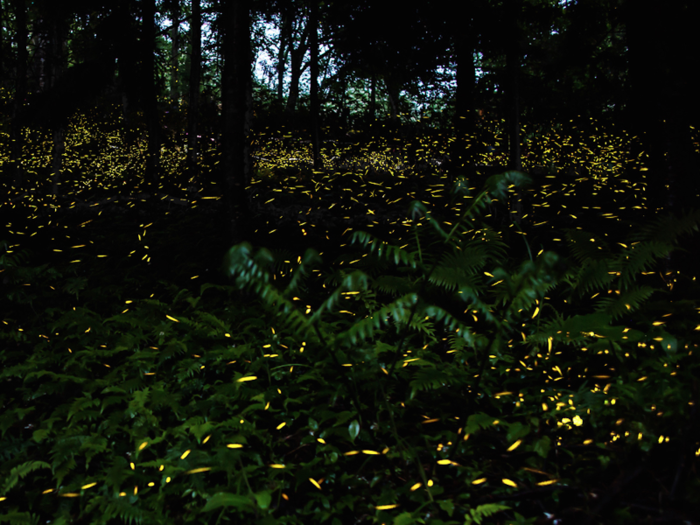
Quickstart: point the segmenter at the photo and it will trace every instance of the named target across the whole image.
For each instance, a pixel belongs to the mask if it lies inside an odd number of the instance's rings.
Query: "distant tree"
[[[250,145],[249,141],[250,123],[250,94],[252,86],[252,62],[249,0],[224,3],[222,7],[223,55],[224,64],[222,93],[223,115],[222,155],[223,171],[223,188],[226,217],[226,231],[232,244],[236,244],[250,237],[250,225],[249,208],[246,190],[250,168]]]
[[[297,5],[297,3],[292,2],[291,7],[282,12],[293,20],[292,26],[293,28],[292,36],[289,41],[290,67],[290,85],[285,112],[289,115],[295,111],[298,103],[300,87],[299,86],[301,75],[308,66],[308,62],[304,64],[304,58],[309,48],[309,40],[310,28],[306,17],[306,23],[304,23],[304,8]],[[285,23],[290,24],[286,20]]]
[[[7,59],[5,55],[7,52],[9,55],[9,51],[6,51],[5,36],[5,20],[6,14],[5,3],[0,1],[0,86],[5,85],[5,63]]]
[[[319,117],[320,109],[318,91],[319,58],[318,39],[318,5],[317,0],[311,0],[309,25],[310,69],[310,103],[313,167],[316,171],[321,168],[320,147],[320,132]]]
[[[475,50],[478,39],[478,29],[479,13],[476,7],[476,3],[472,3],[461,19],[452,19],[448,26],[454,51],[457,87],[454,96],[454,110],[453,125],[455,132],[455,139],[451,144],[449,170],[453,177],[463,175],[471,179],[476,175],[476,127],[475,104],[476,74],[474,58]]]
[[[354,0],[347,2],[336,2],[328,6],[326,18],[332,35],[332,44],[350,70],[365,78],[381,78],[386,86],[392,120],[396,121],[399,113],[399,95],[409,84],[429,79],[443,59],[447,45],[444,32],[435,30],[433,23],[440,20],[429,12],[435,7],[432,2],[412,0],[402,3],[400,8],[389,2],[372,2],[368,0]]]
[[[21,131],[22,125],[20,117],[27,94],[27,64],[28,60],[27,45],[28,36],[27,23],[27,5],[26,0],[11,0],[15,17],[15,43],[17,50],[15,73],[14,98],[12,110],[10,133],[10,157],[9,161],[11,176],[16,187],[20,188],[23,181],[23,172],[21,164],[21,157],[23,146],[23,139]]]
[[[155,185],[159,179],[160,149],[160,124],[159,120],[155,70],[155,44],[156,24],[155,19],[156,9],[155,0],[142,0],[142,22],[140,43],[142,66],[142,77],[143,107],[148,135],[145,179],[148,184]]]
[[[179,75],[180,37],[179,39],[180,21],[180,13],[181,11],[180,0],[168,0],[167,8],[170,14],[171,24],[169,32],[171,43],[170,65],[169,86],[171,103],[178,105],[180,97],[179,80]]]
[[[198,164],[197,160],[199,145],[198,139],[199,107],[199,99],[201,80],[201,68],[202,64],[201,47],[201,9],[200,0],[192,0],[192,16],[190,22],[190,51],[189,92],[188,115],[188,146],[187,163],[189,174],[189,178],[192,182],[198,178]]]
[[[686,50],[697,46],[687,32],[693,35],[692,25],[699,10],[694,2],[675,0],[664,5],[664,9],[656,9],[651,1],[632,2],[627,0],[624,7],[630,67],[630,83],[629,114],[633,131],[641,137],[650,162],[647,178],[648,212],[653,217],[659,208],[677,212],[697,207],[697,196],[700,185],[697,181],[697,157],[694,153],[690,136],[691,114],[687,108],[697,96],[694,87],[696,83],[687,60]]]

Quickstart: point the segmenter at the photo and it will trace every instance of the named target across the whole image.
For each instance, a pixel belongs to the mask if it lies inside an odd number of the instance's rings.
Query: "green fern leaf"
[[[355,322],[345,331],[337,335],[337,341],[347,346],[352,346],[371,339],[376,331],[389,324],[389,321],[392,317],[397,326],[405,326],[410,315],[410,308],[414,305],[417,300],[417,294],[407,294],[388,304],[383,306],[377,311],[370,316]]]
[[[635,278],[640,273],[653,268],[657,260],[668,255],[672,250],[672,246],[666,242],[652,241],[647,241],[632,246],[621,273],[620,281],[623,288],[629,287],[633,283]]]
[[[652,295],[654,291],[651,287],[645,286],[641,286],[630,290],[623,291],[619,296],[602,298],[597,302],[596,310],[611,316],[612,319],[616,319],[639,309],[643,302],[647,300]]]
[[[422,391],[433,390],[449,386],[451,382],[451,376],[443,370],[435,368],[423,368],[418,370],[414,374],[414,378],[409,384],[412,390],[411,397],[414,397],[415,391]]]
[[[380,292],[390,294],[394,296],[403,295],[416,291],[415,285],[409,280],[403,277],[388,275],[383,275],[374,280],[373,287]]]
[[[30,461],[21,464],[11,469],[2,488],[1,493],[5,494],[15,486],[21,478],[23,478],[34,471],[43,468],[51,468],[51,465],[42,461]]]
[[[480,505],[475,509],[470,509],[470,514],[465,516],[465,525],[470,525],[472,524],[481,525],[483,519],[491,516],[492,515],[505,510],[510,510],[510,507],[498,504],[483,504],[485,505]]]

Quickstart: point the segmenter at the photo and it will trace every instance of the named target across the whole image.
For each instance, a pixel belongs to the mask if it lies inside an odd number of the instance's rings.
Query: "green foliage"
[[[354,232],[337,265],[328,269],[315,249],[297,257],[244,243],[230,249],[224,261],[233,285],[205,284],[199,290],[164,284],[158,296],[142,296],[108,307],[95,300],[68,309],[52,303],[27,329],[3,331],[0,404],[1,465],[0,520],[11,523],[73,522],[106,523],[345,523],[349,517],[360,523],[526,523],[542,512],[522,494],[552,486],[546,505],[561,511],[566,503],[558,495],[583,487],[582,496],[603,479],[613,478],[628,459],[653,453],[667,439],[680,443],[697,369],[695,300],[669,304],[666,289],[640,274],[655,269],[681,236],[696,229],[700,216],[658,220],[620,248],[576,229],[567,233],[570,255],[543,250],[525,258],[512,256],[513,244],[484,220],[484,215],[527,181],[523,174],[511,172],[490,177],[482,191],[472,196],[458,180],[450,210],[433,210],[419,201],[410,205],[411,237],[399,240],[367,232]],[[22,254],[3,254],[3,268],[11,278],[43,283],[45,269],[29,271]],[[58,289],[72,300],[89,293],[90,277],[77,275]]]
[[[504,505],[492,504],[488,504],[482,505],[474,509],[470,509],[469,515],[465,517],[465,525],[470,525],[475,524],[480,525],[483,519],[499,512],[510,509],[511,508]]]

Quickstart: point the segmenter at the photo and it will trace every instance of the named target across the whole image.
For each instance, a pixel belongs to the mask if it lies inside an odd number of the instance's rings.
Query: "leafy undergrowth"
[[[696,280],[664,272],[665,257],[700,221],[698,213],[675,219],[660,219],[644,228],[603,216],[601,221],[617,225],[587,233],[567,220],[580,209],[542,206],[538,219],[506,227],[508,190],[524,184],[523,174],[511,172],[488,178],[483,191],[474,195],[461,180],[450,193],[442,181],[442,200],[414,201],[401,220],[390,216],[389,203],[381,204],[382,221],[331,223],[327,215],[280,224],[262,215],[259,240],[272,249],[243,244],[229,250],[225,258],[226,281],[196,262],[220,260],[225,248],[205,242],[218,217],[199,201],[199,214],[152,201],[98,215],[91,210],[76,210],[46,227],[56,229],[4,250],[0,261],[6,294],[2,353],[0,521],[15,523],[460,523],[637,523],[649,517],[691,522],[698,490],[698,312]],[[344,186],[370,194],[373,185],[356,172],[354,184],[326,184],[334,202]],[[65,236],[75,243],[50,252],[51,240]]]

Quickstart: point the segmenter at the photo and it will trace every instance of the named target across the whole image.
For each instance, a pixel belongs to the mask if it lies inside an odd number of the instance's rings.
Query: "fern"
[[[498,504],[483,504],[485,505],[480,505],[474,509],[469,509],[469,515],[465,515],[465,525],[470,525],[472,524],[481,525],[483,519],[505,510],[510,510],[510,507]]]
[[[651,269],[655,264],[658,259],[665,257],[673,250],[673,245],[666,242],[654,241],[643,241],[640,243],[632,246],[629,254],[626,258],[621,274],[620,281],[622,288],[628,288],[633,283],[635,278],[640,273]]]
[[[643,241],[659,242],[666,244],[675,244],[680,236],[694,232],[697,232],[700,224],[700,209],[696,209],[679,218],[672,215],[664,216],[639,228],[636,233],[632,235],[630,239],[633,243]]]
[[[608,314],[612,319],[616,319],[639,309],[646,300],[652,295],[654,291],[651,287],[645,286],[639,286],[629,290],[625,290],[620,296],[602,298],[597,302],[596,311]]]
[[[23,478],[32,472],[44,468],[51,468],[51,465],[43,461],[28,461],[11,469],[9,474],[6,479],[4,484],[0,490],[0,493],[5,494],[10,490]]]
[[[415,268],[416,263],[413,255],[400,247],[387,243],[363,231],[355,231],[351,239],[351,243],[360,245],[363,247],[369,247],[369,253],[377,255],[377,257],[392,261],[397,265],[400,263]]]

